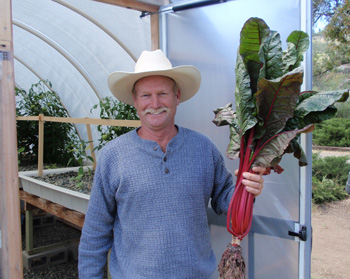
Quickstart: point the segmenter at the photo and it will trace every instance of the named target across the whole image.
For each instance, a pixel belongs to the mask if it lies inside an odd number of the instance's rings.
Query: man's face
[[[180,91],[174,92],[175,85],[173,80],[164,76],[150,76],[138,80],[135,84],[135,95],[133,93],[134,105],[139,115],[142,126],[155,131],[160,131],[174,126],[174,120],[177,107],[180,102]]]

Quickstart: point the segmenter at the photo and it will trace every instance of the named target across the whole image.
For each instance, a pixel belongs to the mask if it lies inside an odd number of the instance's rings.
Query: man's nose
[[[160,100],[158,95],[154,96],[152,96],[151,103],[152,107],[154,108],[158,108],[160,105]]]

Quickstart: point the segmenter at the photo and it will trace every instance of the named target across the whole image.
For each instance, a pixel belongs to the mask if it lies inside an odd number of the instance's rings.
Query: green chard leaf
[[[232,103],[230,103],[225,106],[226,107],[221,107],[215,110],[214,109],[215,117],[213,123],[217,125],[218,126],[230,125],[237,126],[238,128],[238,124],[236,114],[232,108]]]
[[[305,117],[312,112],[321,112],[326,110],[330,106],[331,106],[336,102],[343,102],[347,100],[349,96],[349,90],[336,90],[338,91],[321,92],[313,94],[301,101],[298,105],[295,110],[295,114],[300,117]]]
[[[231,102],[224,107],[220,108],[219,108],[214,111],[215,115],[214,121],[212,122],[218,126],[230,125],[230,142],[227,149],[226,154],[226,156],[230,159],[234,159],[238,158],[240,149],[240,131],[237,119],[237,114],[233,111]]]
[[[262,166],[268,168],[273,166],[277,164],[280,160],[285,151],[289,145],[291,140],[301,133],[307,133],[311,132],[314,128],[313,124],[308,126],[301,129],[290,131],[283,132],[274,136],[270,139],[263,145],[261,149],[259,149],[254,161],[253,166]]]
[[[298,141],[299,135],[296,136],[296,137],[292,139],[289,145],[285,151],[285,153],[293,153],[294,157],[298,159],[299,161],[299,166],[306,166],[307,164],[307,159],[303,149],[302,148]]]
[[[279,32],[271,31],[264,21],[258,18],[251,18],[246,21],[241,31],[240,44],[238,51],[235,71],[236,81],[235,99],[236,113],[232,108],[232,103],[216,110],[214,122],[217,126],[230,125],[230,142],[226,154],[229,159],[240,158],[240,170],[246,170],[252,166],[264,166],[280,173],[284,170],[278,165],[285,153],[292,153],[299,161],[299,166],[307,165],[306,156],[298,141],[301,133],[307,133],[313,131],[314,123],[318,123],[333,117],[336,112],[335,102],[345,102],[349,96],[349,90],[342,90],[320,93],[313,91],[300,92],[303,81],[303,70],[300,66],[304,55],[309,46],[309,38],[307,34],[301,31],[293,31],[287,38],[288,50],[282,51]]]
[[[260,49],[259,56],[260,59],[263,63],[262,67],[260,71],[260,78],[271,79],[275,79],[282,76],[282,44],[280,38],[280,34],[275,31],[271,31],[269,36],[262,45]]]
[[[335,102],[342,102],[346,101],[349,96],[349,90],[337,90],[339,91],[323,92],[320,93],[313,91],[302,92],[299,98],[299,102],[295,110],[293,118],[287,122],[285,130],[291,130],[297,127],[303,127],[309,124],[314,123],[319,123],[329,119],[333,117],[337,111],[336,107],[334,105]]]
[[[303,56],[304,54],[307,50],[309,46],[309,38],[308,34],[302,31],[294,31],[288,36],[287,40],[288,50],[283,52],[283,73],[286,73],[300,66],[302,61],[303,61]]]
[[[264,41],[269,38],[270,34],[270,30],[266,23],[262,19],[256,18],[249,18],[244,25],[241,31],[239,53],[241,56],[250,78],[250,85],[252,93],[256,92],[257,88],[256,88],[260,74],[260,70],[262,66],[263,61],[260,60],[259,54],[260,48]]]
[[[239,131],[240,137],[243,137],[246,131],[250,129],[255,126],[258,121],[256,117],[256,106],[254,101],[252,92],[250,86],[250,78],[247,71],[245,67],[241,56],[237,54],[236,69],[236,79],[235,100],[237,119],[239,127]]]
[[[284,129],[287,121],[293,117],[295,107],[299,99],[301,85],[303,81],[303,69],[300,67],[278,79],[272,80],[260,79],[258,86],[258,91],[255,96],[257,101],[258,115],[264,122],[264,126],[266,130],[260,142],[263,143]]]
[[[230,127],[230,142],[227,149],[226,154],[227,158],[232,159],[236,159],[239,157],[240,153],[240,139],[239,135],[236,130],[235,127],[231,126]]]
[[[316,91],[308,90],[310,91],[305,91],[301,92],[299,97],[298,104],[302,102],[304,100],[312,96],[313,95],[319,93]]]

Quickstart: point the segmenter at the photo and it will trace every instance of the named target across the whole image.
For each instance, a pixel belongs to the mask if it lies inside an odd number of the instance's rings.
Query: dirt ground
[[[346,279],[350,278],[350,198],[345,200],[327,204],[322,206],[314,206],[312,210],[313,244],[312,243],[311,264],[311,279]],[[341,152],[337,155],[336,152],[327,152],[323,151],[321,156],[339,156],[350,155],[350,152]]]
[[[324,206],[314,206],[312,213],[313,241],[311,259],[311,279],[346,279],[350,277],[350,197],[349,199],[328,204]]]

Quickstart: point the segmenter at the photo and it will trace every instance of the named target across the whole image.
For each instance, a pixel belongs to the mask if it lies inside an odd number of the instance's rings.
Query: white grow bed
[[[80,212],[85,214],[87,210],[90,195],[84,194],[48,183],[39,180],[34,178],[34,177],[38,175],[38,171],[31,171],[19,172],[19,187],[25,191],[29,193],[42,198],[61,205],[73,210]],[[78,171],[78,167],[73,168],[50,169],[43,171],[44,176],[48,174],[62,173],[70,171]]]

